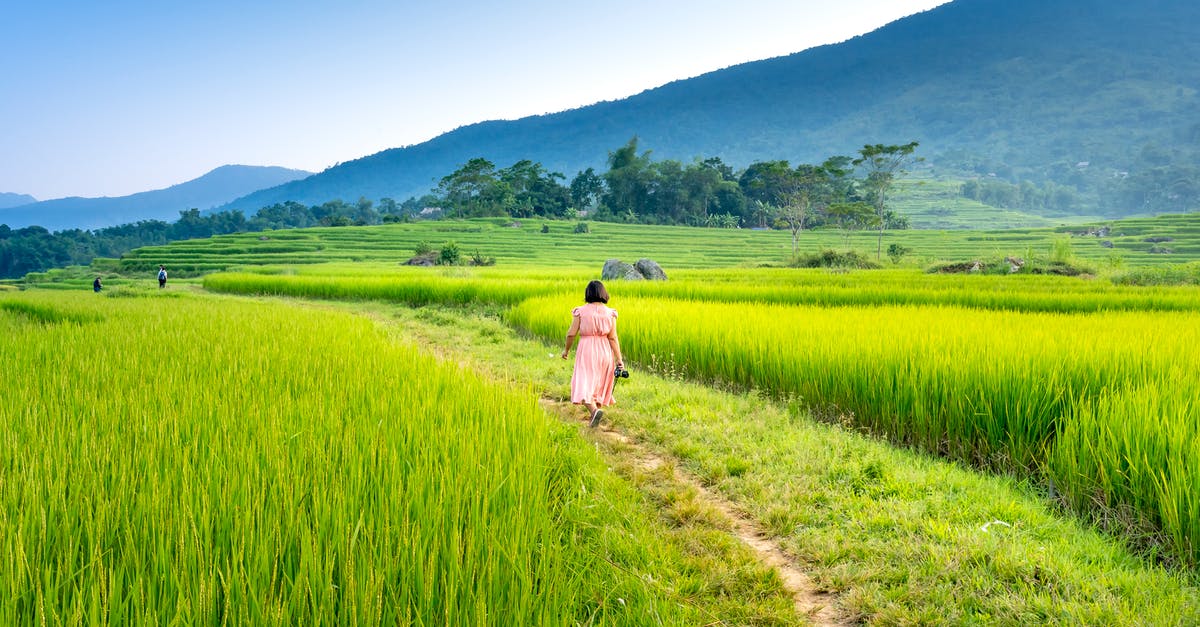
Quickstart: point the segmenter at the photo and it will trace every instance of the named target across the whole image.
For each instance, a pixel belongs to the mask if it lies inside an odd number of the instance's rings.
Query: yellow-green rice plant
[[[533,396],[504,390],[388,339],[370,321],[338,313],[212,297],[107,298],[102,295],[24,292],[0,297],[0,624],[421,624],[425,625],[564,624],[609,618],[592,605],[591,576],[608,564],[574,548],[579,530],[565,527],[559,518],[576,477],[563,475],[548,445],[545,417]],[[639,584],[623,597],[649,615],[672,610],[637,594]]]
[[[519,279],[494,280],[410,274],[381,277],[352,276],[290,276],[243,273],[223,273],[204,277],[204,288],[225,293],[288,296],[341,300],[381,300],[418,306],[433,303],[455,305],[477,303],[511,305],[531,296],[561,292],[560,284],[552,281]]]
[[[1189,367],[1177,366],[1157,379],[1129,389],[1119,388],[1106,391],[1094,399],[1081,400],[1071,420],[1067,420],[1050,455],[1049,468],[1058,485],[1075,507],[1086,512],[1100,504],[1107,514],[1127,507],[1163,530],[1174,554],[1193,567],[1200,562],[1200,406],[1193,363]]]
[[[619,326],[623,350],[633,365],[668,362],[674,370],[701,379],[722,381],[784,397],[797,398],[824,411],[835,413],[901,441],[986,466],[1042,472],[1058,433],[1069,428],[1089,399],[1142,386],[1149,390],[1170,388],[1182,398],[1200,398],[1200,387],[1193,379],[1165,377],[1179,364],[1200,364],[1200,315],[1193,313],[1121,313],[1086,315],[1033,314],[933,307],[814,308],[615,298],[611,304],[621,312]],[[510,311],[509,321],[556,342],[566,329],[571,300],[547,297],[528,301]],[[1136,447],[1129,453],[1139,469],[1156,472],[1163,491],[1191,490],[1195,476],[1162,466],[1137,462],[1145,452]],[[1146,501],[1115,495],[1111,497],[1141,508],[1158,502],[1145,481],[1132,486]],[[1183,439],[1200,431],[1194,419],[1178,417],[1174,423]],[[1072,467],[1064,463],[1057,472],[1065,478]],[[1166,524],[1176,514],[1156,516]],[[1138,415],[1129,410],[1126,421]]]
[[[780,304],[836,306],[897,305],[947,305],[985,309],[1068,313],[1114,311],[1200,311],[1200,291],[1180,287],[1132,288],[1068,277],[1026,276],[976,276],[930,275],[910,270],[896,271],[861,271],[843,274],[809,270],[756,269],[735,271],[684,271],[668,282],[621,282],[620,291],[628,295],[720,302],[754,302]]]
[[[610,290],[620,294],[712,302],[735,302],[833,306],[913,305],[949,305],[981,309],[1054,312],[1149,311],[1200,311],[1200,292],[1186,288],[1132,288],[1062,277],[963,277],[928,275],[913,271],[862,272],[847,276],[818,271],[758,269],[733,271],[688,271],[669,281],[611,281]],[[360,300],[372,299],[420,305],[436,303],[459,305],[470,301],[510,305],[532,296],[578,291],[595,275],[586,271],[530,268],[444,269],[411,268],[399,271],[374,265],[364,267],[326,264],[285,269],[268,265],[254,271],[206,276],[205,286],[213,291]]]

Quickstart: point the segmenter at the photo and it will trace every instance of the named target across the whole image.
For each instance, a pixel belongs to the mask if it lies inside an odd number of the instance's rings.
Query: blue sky
[[[388,148],[418,143],[465,124],[492,119],[512,119],[622,98],[663,84],[743,62],[778,56],[856,36],[899,18],[943,4],[946,0],[743,0],[737,3],[702,0],[575,2],[570,0],[458,1],[418,3],[365,0],[231,2],[5,0],[0,11],[0,191],[32,194],[40,200],[68,196],[119,196],[184,182],[223,164],[277,165],[315,171]]]

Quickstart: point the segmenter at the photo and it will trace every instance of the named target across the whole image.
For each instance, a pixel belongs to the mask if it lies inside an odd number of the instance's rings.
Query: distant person
[[[93,289],[95,293],[101,292],[102,288],[101,277],[97,276],[93,283]]]
[[[598,427],[603,416],[602,406],[614,404],[613,392],[616,368],[624,368],[616,327],[617,311],[606,306],[610,296],[601,282],[593,279],[585,289],[585,305],[573,309],[571,324],[566,337],[566,346],[561,356],[565,360],[568,356],[575,338],[579,338],[571,384],[571,403],[584,405],[588,412],[591,427]]]
[[[165,270],[165,266],[160,265],[158,273],[158,281],[160,289],[164,288],[166,284],[167,280],[167,271]]]

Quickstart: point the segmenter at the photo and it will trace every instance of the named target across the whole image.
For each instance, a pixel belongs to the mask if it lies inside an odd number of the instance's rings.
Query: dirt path
[[[755,521],[738,510],[733,503],[706,488],[697,480],[675,467],[672,473],[674,481],[694,489],[701,500],[723,514],[729,521],[735,537],[754,552],[760,561],[776,569],[785,587],[792,595],[796,612],[810,620],[813,625],[826,626],[839,626],[856,624],[840,617],[834,605],[836,598],[832,595],[819,591],[810,578]],[[643,470],[654,471],[667,464],[666,459],[610,426],[603,424],[592,432],[595,437],[618,443],[630,451],[634,462]],[[579,408],[564,402],[543,398],[540,404],[566,422],[583,424]]]

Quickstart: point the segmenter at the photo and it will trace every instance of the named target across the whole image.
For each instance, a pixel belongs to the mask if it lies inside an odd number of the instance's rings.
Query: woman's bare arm
[[[610,331],[607,336],[614,355],[616,365],[623,366],[623,361],[616,326],[616,319],[614,318],[611,330]]]
[[[579,317],[573,315],[571,324],[566,337],[566,343],[565,348],[561,356],[562,359],[567,359],[569,352],[576,337],[579,331],[580,321]]]

